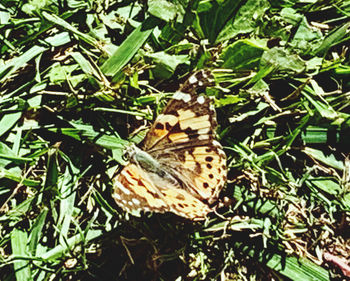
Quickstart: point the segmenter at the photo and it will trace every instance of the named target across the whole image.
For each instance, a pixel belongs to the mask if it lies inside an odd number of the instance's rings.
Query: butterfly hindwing
[[[125,210],[129,212],[134,210],[160,212],[158,213],[171,212],[176,213],[177,215],[192,219],[192,220],[203,219],[211,210],[208,206],[187,192],[174,186],[162,186],[162,180],[158,181],[152,181],[145,173],[142,169],[133,164],[128,164],[121,172],[118,176],[115,182],[115,190],[113,196],[116,202]]]
[[[180,148],[175,150],[166,157],[159,157],[159,162],[165,166],[175,174],[176,174],[183,184],[183,187],[195,196],[211,203],[215,201],[226,180],[227,171],[226,162],[226,156],[222,149],[221,145],[215,140],[208,145],[199,145],[189,148]],[[171,165],[168,163],[177,163]]]

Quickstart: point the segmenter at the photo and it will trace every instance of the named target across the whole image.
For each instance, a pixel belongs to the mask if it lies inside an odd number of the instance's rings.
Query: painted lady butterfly
[[[217,125],[215,109],[206,95],[197,95],[196,90],[212,85],[214,81],[213,77],[209,71],[198,71],[187,80],[174,95],[162,113],[157,118],[145,137],[141,149],[134,145],[127,148],[127,154],[130,161],[115,178],[113,199],[126,211],[172,212],[180,216],[194,220],[204,219],[212,210],[208,205],[215,201],[226,180],[227,171],[226,162],[226,156],[219,142],[215,140],[215,130]]]

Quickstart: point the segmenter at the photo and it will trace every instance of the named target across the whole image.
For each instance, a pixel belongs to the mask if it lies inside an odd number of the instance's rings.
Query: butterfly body
[[[219,142],[215,141],[216,117],[215,110],[207,96],[197,94],[196,90],[200,87],[204,87],[211,83],[209,73],[201,71],[191,76],[173,97],[164,110],[156,119],[146,136],[140,149],[133,145],[129,149],[128,154],[130,161],[116,178],[114,182],[115,187],[113,196],[117,203],[126,211],[138,210],[158,212],[172,212],[180,216],[194,220],[204,219],[212,210],[208,204],[215,201],[226,180],[227,169],[226,164],[226,156]]]

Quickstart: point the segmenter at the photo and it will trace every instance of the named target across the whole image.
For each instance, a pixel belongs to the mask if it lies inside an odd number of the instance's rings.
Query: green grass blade
[[[24,259],[21,259],[21,257],[27,257],[28,253],[27,247],[28,237],[27,233],[24,231],[18,229],[14,229],[11,234],[11,241],[12,253],[14,257],[14,265],[13,263],[16,279],[19,281],[28,281],[33,280],[31,271],[29,261]]]
[[[134,56],[137,52],[143,45],[153,31],[153,28],[147,28],[145,24],[140,24],[128,37],[118,48],[116,52],[112,54],[112,55],[109,59],[105,61],[101,68],[102,72],[107,76],[111,76],[113,77],[117,75],[122,69]]]
[[[20,118],[22,114],[21,112],[17,112],[13,113],[8,113],[3,116],[0,121],[0,136],[1,136],[12,128]]]
[[[272,269],[277,271],[292,280],[303,280],[326,281],[330,280],[328,272],[324,269],[308,260],[301,258],[299,259],[295,257],[283,257],[277,254],[274,254],[267,259],[269,260],[265,260],[265,258],[261,253],[259,258],[261,262],[266,262],[266,265]]]
[[[41,255],[42,260],[54,260],[62,256],[66,252],[78,244],[84,241],[88,242],[102,235],[104,233],[100,230],[88,230],[85,237],[82,237],[81,233],[74,236],[67,239],[67,246],[66,244],[62,245],[59,245],[46,252]]]
[[[94,47],[98,47],[100,45],[98,40],[97,40],[89,35],[82,32],[81,32],[66,21],[56,15],[52,14],[50,14],[44,11],[42,14],[43,14],[44,18],[53,23],[60,26],[66,30],[67,30],[78,36],[78,38],[79,38],[89,44]]]
[[[30,234],[30,238],[28,248],[29,252],[34,256],[37,254],[37,250],[39,241],[43,236],[42,232],[45,226],[46,216],[47,218],[48,213],[48,209],[46,208],[42,210],[42,211],[38,216],[35,221],[32,227]]]
[[[25,67],[28,62],[40,54],[47,50],[47,48],[40,46],[34,46],[28,50],[24,53],[18,57],[14,58],[11,60],[7,61],[4,65],[0,66],[0,83],[2,83],[20,68]]]

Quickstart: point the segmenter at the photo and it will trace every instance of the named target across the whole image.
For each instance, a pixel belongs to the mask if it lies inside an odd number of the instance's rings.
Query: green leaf
[[[290,7],[286,7],[281,10],[281,18],[285,21],[295,26],[300,23],[303,18],[303,15],[300,13],[299,13],[294,9]]]
[[[161,79],[168,79],[174,74],[176,67],[180,65],[180,64],[184,64],[188,65],[190,64],[189,57],[186,55],[170,55],[164,52],[156,52],[158,53],[153,53],[145,55],[147,57],[152,59],[153,64],[155,64],[155,66],[152,70],[153,73],[156,78]]]
[[[341,42],[342,39],[349,34],[349,32],[350,22],[339,27],[334,30],[327,36],[324,39],[322,43],[319,47],[312,49],[314,50],[313,54],[321,56],[325,54],[331,47],[336,45]]]
[[[310,27],[307,22],[305,17],[303,18],[299,26],[297,31],[294,36],[292,41],[291,42],[291,46],[292,46],[301,50],[306,54],[308,54],[312,52],[312,51],[320,46],[323,37],[321,31]]]
[[[122,148],[130,142],[127,141],[112,135],[113,136],[106,135],[95,131],[92,126],[88,125],[84,125],[71,122],[71,124],[76,128],[63,128],[59,129],[55,128],[50,129],[50,131],[63,133],[64,134],[74,138],[78,140],[83,140],[81,139],[86,138],[100,146],[111,149]]]
[[[341,186],[331,178],[325,177],[319,177],[315,178],[310,176],[309,177],[307,180],[307,182],[308,182],[317,188],[331,195],[337,196],[341,194],[342,190]]]
[[[14,169],[5,169],[0,167],[0,178],[6,178],[14,181],[20,183],[25,186],[30,186],[35,187],[40,185],[40,181],[23,178],[23,176],[21,175],[21,171],[22,170],[13,168]]]
[[[98,41],[96,39],[89,35],[80,31],[74,27],[69,23],[63,19],[54,14],[46,13],[48,12],[43,11],[42,16],[43,14],[44,18],[53,23],[56,25],[60,26],[65,29],[71,32],[77,36],[82,40],[91,45],[95,47],[100,45]]]
[[[279,73],[299,73],[305,70],[305,63],[297,54],[292,54],[287,50],[283,48],[277,47],[273,48],[265,51],[262,56],[260,63],[260,67],[265,67],[269,65],[273,66]]]
[[[237,95],[224,95],[226,96],[215,101],[215,107],[220,107],[228,105],[235,104],[239,102],[244,101],[244,98],[242,98]]]
[[[225,1],[200,1],[197,10],[197,16],[194,27],[201,38],[208,38],[210,42],[215,42],[219,34],[228,20],[235,17],[234,15],[238,6],[245,1],[242,0],[229,0]]]
[[[344,204],[345,208],[349,210],[350,208],[350,192],[349,192],[345,194],[344,195],[342,198],[342,203]]]
[[[70,42],[71,42],[70,34],[67,32],[62,32],[57,34],[56,34],[52,36],[45,38],[45,42],[49,44],[54,47],[58,47],[69,43]]]
[[[77,64],[69,65],[62,65],[59,63],[55,63],[51,68],[46,77],[49,78],[50,82],[54,84],[61,84],[62,82],[66,82],[68,78],[72,76],[72,72],[76,70],[78,67],[78,65]]]
[[[310,80],[311,86],[312,84],[313,89],[312,89],[308,86],[305,87],[304,91],[302,91],[302,95],[313,105],[319,114],[323,117],[331,120],[335,120],[338,116],[337,112],[328,104],[327,103],[325,99],[321,98],[324,93],[322,88],[318,85],[316,81],[312,80]],[[310,95],[305,92],[309,92],[313,94],[313,96]]]
[[[257,23],[261,20],[265,13],[265,11],[271,6],[267,0],[249,0],[241,6],[235,16],[230,18],[229,20],[220,32],[216,40],[218,42],[233,38],[240,34],[251,32],[257,28]],[[226,18],[218,14],[218,18],[226,21]],[[224,1],[229,2],[233,3],[236,2],[242,2],[240,1]],[[222,6],[224,10],[226,8]]]
[[[320,150],[309,147],[305,147],[303,151],[308,155],[316,160],[321,162],[326,165],[339,170],[344,170],[344,163],[341,161],[337,160],[333,154],[326,155]]]
[[[276,254],[271,254],[267,260],[261,253],[260,255],[259,261],[266,263],[266,265],[272,269],[277,271],[292,280],[313,280],[326,281],[330,280],[328,272],[324,269],[308,260],[304,258],[288,257],[284,257],[280,255]]]
[[[149,0],[148,3],[148,12],[152,15],[161,19],[168,22],[174,19],[175,19],[179,22],[183,22],[183,17],[185,13],[184,7],[182,6],[182,2],[177,0],[170,1],[164,0]]]
[[[54,260],[62,256],[70,249],[71,249],[78,244],[84,241],[84,242],[88,242],[100,236],[104,233],[100,230],[88,230],[85,236],[82,236],[82,234],[78,234],[67,239],[67,244],[59,245],[46,252],[41,255],[41,258],[45,260]]]
[[[44,184],[45,191],[47,189],[56,189],[57,182],[59,173],[58,170],[58,168],[57,149],[53,147],[48,151],[47,170],[47,171]]]
[[[327,143],[328,138],[327,136],[327,132],[328,132],[327,128],[320,128],[314,127],[316,128],[309,127],[311,128],[307,128],[306,131],[302,132],[302,136],[301,134],[303,141],[307,144],[314,143],[318,143],[323,144]]]
[[[60,194],[61,199],[60,200],[60,211],[58,220],[57,224],[60,230],[60,241],[63,245],[65,240],[68,237],[70,225],[72,223],[74,210],[74,205],[76,197],[76,193],[78,182],[79,177],[78,176],[79,170],[73,166],[69,159],[70,165],[67,165],[66,169],[62,177],[59,178],[58,183],[58,187]]]
[[[22,6],[22,10],[23,12],[28,14],[29,15],[33,15],[37,13],[44,8],[46,8],[51,4],[52,4],[52,0],[43,0],[45,1],[39,0],[30,0]],[[54,5],[50,5],[53,6],[55,6]]]
[[[224,49],[222,54],[220,58],[223,62],[222,67],[225,68],[229,68],[234,70],[245,69],[251,69],[256,67],[259,65],[260,59],[263,53],[266,48],[266,44],[264,41],[260,41],[246,39],[238,40]]]
[[[91,75],[95,77],[100,77],[99,73],[97,71],[91,64],[81,53],[77,52],[73,52],[71,55],[73,58],[79,65],[85,74]]]
[[[12,157],[16,157],[16,154],[5,144],[1,142],[0,143],[0,155],[5,155],[7,157],[2,157],[0,156],[0,167],[4,167],[8,164],[9,164]],[[9,158],[11,159],[8,159]],[[7,159],[9,160],[6,160]]]

